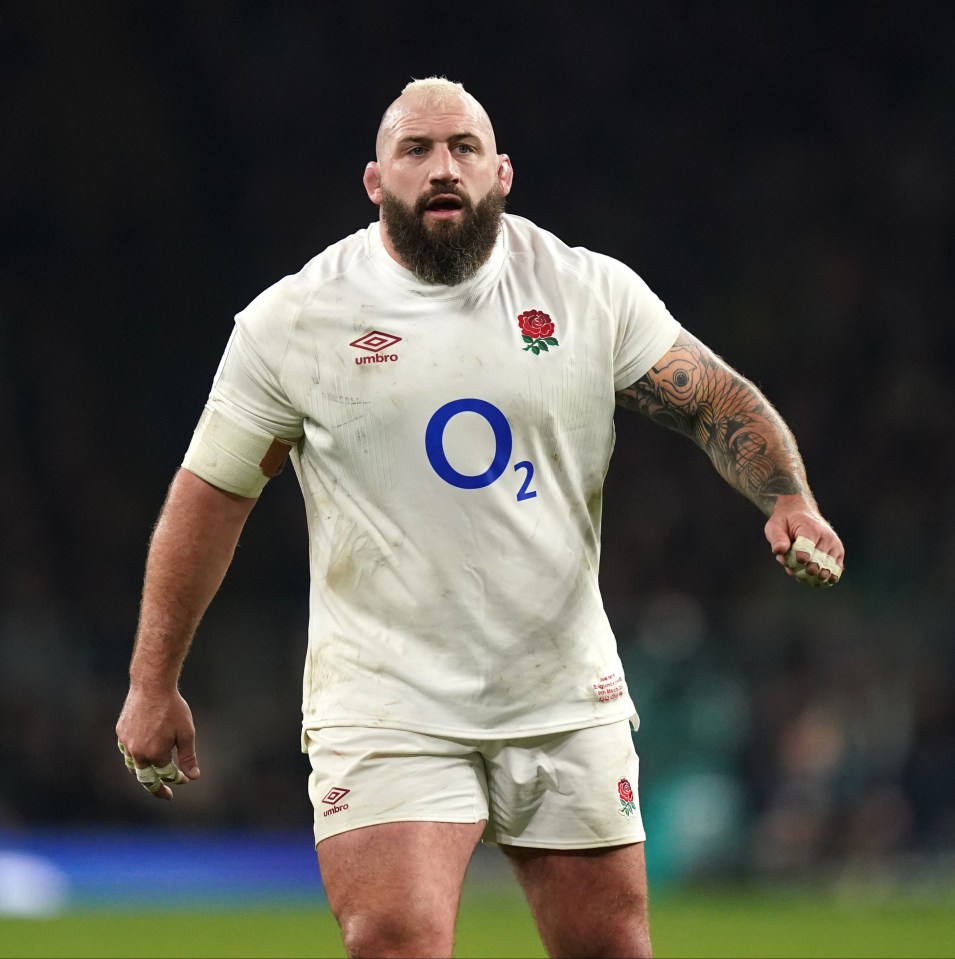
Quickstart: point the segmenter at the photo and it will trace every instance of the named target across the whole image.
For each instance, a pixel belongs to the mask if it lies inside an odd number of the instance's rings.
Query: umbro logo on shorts
[[[385,353],[384,351],[400,342],[402,338],[376,330],[372,330],[348,344],[359,349],[366,350],[374,355],[368,356],[355,356],[355,364],[360,365],[371,363],[379,363],[393,361],[397,361],[399,357],[393,353]]]
[[[329,805],[330,809],[323,811],[323,816],[328,816],[346,810],[349,808],[348,802],[340,804],[340,800],[350,793],[350,790],[342,787],[332,787],[326,794],[322,802]]]
[[[332,787],[325,796],[321,802],[331,805],[334,805],[345,796],[349,794],[350,790],[342,787]]]

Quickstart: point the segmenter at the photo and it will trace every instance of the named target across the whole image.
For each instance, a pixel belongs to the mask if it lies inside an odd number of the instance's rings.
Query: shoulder
[[[505,214],[503,219],[506,242],[509,252],[519,255],[523,254],[538,257],[549,257],[564,262],[584,261],[595,255],[591,251],[581,247],[572,247],[553,233],[539,226],[528,219],[514,214]]]
[[[363,268],[381,242],[377,222],[365,227],[329,246],[306,263],[300,271],[293,277],[303,289],[315,289],[332,280],[348,275]]]
[[[632,268],[618,259],[582,246],[571,246],[553,233],[520,216],[506,214],[504,219],[506,243],[509,251],[518,261],[525,256],[534,270],[540,270],[543,264],[549,263],[554,271],[565,278],[575,278],[592,288],[608,295],[630,292],[644,293],[647,285]]]
[[[235,317],[238,326],[250,332],[265,331],[275,333],[288,328],[306,305],[330,285],[359,273],[372,254],[375,223],[329,246],[304,264],[298,272],[285,276],[265,289]]]

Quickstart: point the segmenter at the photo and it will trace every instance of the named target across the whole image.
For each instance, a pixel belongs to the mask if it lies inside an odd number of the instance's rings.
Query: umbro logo
[[[323,811],[323,816],[326,817],[349,809],[349,804],[340,802],[343,798],[349,794],[350,790],[346,788],[336,786],[331,788],[322,800],[323,803],[332,807]]]
[[[335,805],[350,792],[350,790],[342,787],[332,787],[322,800],[322,802],[331,805]]]
[[[399,342],[403,338],[375,330],[374,329],[348,344],[359,349],[368,351],[374,355],[355,357],[355,363],[359,365],[370,363],[379,363],[399,360],[397,354],[383,352]]]

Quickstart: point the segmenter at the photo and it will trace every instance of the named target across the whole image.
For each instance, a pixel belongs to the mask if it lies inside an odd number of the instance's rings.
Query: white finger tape
[[[821,570],[825,569],[829,571],[832,577],[838,579],[842,572],[842,569],[832,556],[820,550],[814,550],[811,557],[810,561],[818,564]]]
[[[133,758],[126,749],[123,743],[118,741],[118,747],[124,759],[124,762],[128,771],[132,773],[135,772],[135,762]]]
[[[162,767],[154,767],[156,775],[163,781],[169,783],[181,784],[187,781],[185,776],[174,762],[172,762]]]
[[[801,570],[806,564],[800,562],[796,556],[796,552],[803,552],[807,554],[811,557],[815,550],[815,543],[803,536],[799,536],[795,540],[790,549],[785,556],[786,563],[792,570]]]
[[[785,555],[786,564],[794,571],[794,575],[797,580],[815,585],[834,585],[842,575],[842,568],[831,555],[817,548],[815,544],[806,537],[801,536],[796,538],[791,548]],[[830,577],[826,580],[820,579],[818,575],[810,575],[806,570],[806,566],[813,563],[819,566],[820,572],[825,569],[829,571]],[[809,557],[805,564],[796,557],[797,552],[807,553]]]
[[[159,779],[156,768],[150,765],[145,767],[136,767],[135,772],[138,782],[145,784],[151,784],[156,783]]]

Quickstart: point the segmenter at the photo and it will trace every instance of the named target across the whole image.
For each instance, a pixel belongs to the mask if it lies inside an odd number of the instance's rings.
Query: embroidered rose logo
[[[636,808],[633,791],[628,779],[622,778],[618,780],[617,786],[620,805],[620,813],[629,819],[634,815]]]
[[[621,801],[629,803],[633,801],[633,794],[631,785],[626,778],[621,778],[618,782],[618,791]]]
[[[519,315],[517,319],[525,345],[523,349],[537,355],[542,351],[549,352],[549,347],[559,345],[558,340],[554,338],[555,326],[549,315],[538,310],[529,310]]]

